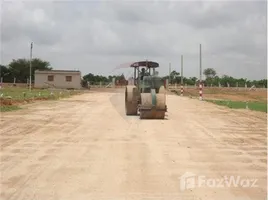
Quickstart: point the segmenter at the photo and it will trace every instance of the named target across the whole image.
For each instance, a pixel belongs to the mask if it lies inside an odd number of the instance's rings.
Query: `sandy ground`
[[[91,92],[59,101],[39,102],[25,106],[25,109],[14,112],[2,114],[0,123],[1,133],[1,200],[99,200],[143,199],[172,200],[250,200],[264,200],[266,196],[266,169],[267,165],[266,118],[265,114],[250,111],[236,111],[193,99],[171,95],[167,97],[168,112],[165,120],[140,120],[138,116],[127,117],[124,113],[124,93],[111,93],[107,92]],[[225,176],[233,176],[235,180],[240,177],[239,183],[246,187],[225,184],[219,182]],[[194,180],[197,185],[201,179],[208,180],[207,185],[201,185],[189,188]],[[249,187],[252,183],[247,181],[257,179],[253,187]],[[183,176],[180,180],[181,175],[193,175],[195,179]],[[213,186],[213,180],[218,182]]]

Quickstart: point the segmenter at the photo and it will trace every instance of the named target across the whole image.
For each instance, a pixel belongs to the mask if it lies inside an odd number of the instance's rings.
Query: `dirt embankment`
[[[37,101],[42,101],[52,99],[48,97],[34,97],[36,98],[26,99],[20,99],[4,98],[0,98],[0,106],[18,105],[24,104],[27,103],[31,103]]]

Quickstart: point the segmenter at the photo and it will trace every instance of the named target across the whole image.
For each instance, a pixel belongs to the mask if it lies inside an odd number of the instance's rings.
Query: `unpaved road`
[[[139,199],[176,200],[246,200],[250,199],[259,200],[264,200],[266,196],[266,170],[267,164],[266,115],[247,111],[234,111],[208,103],[192,99],[171,95],[167,97],[168,112],[165,120],[141,120],[134,116],[128,117],[124,116],[124,100],[123,93],[95,92],[77,96],[64,100],[35,103],[22,110],[1,115],[1,200],[103,200]],[[203,185],[199,187],[183,190],[184,180],[179,178],[186,172],[196,174],[195,184],[200,180],[207,180],[211,187]],[[238,182],[247,187],[219,184],[217,179],[222,179],[224,176],[245,179]],[[246,179],[258,179],[253,188],[248,187]],[[190,186],[192,179],[188,179],[186,186]],[[215,179],[216,185],[211,185]]]

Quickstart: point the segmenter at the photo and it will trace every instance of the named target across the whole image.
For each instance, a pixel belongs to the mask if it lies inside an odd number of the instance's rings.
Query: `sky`
[[[168,75],[170,62],[171,70],[181,71],[181,55],[183,55],[183,75],[187,77],[199,77],[200,62],[199,51],[199,45],[202,44],[202,69],[209,68],[214,68],[219,76],[228,75],[238,78],[257,79],[267,78],[267,10],[266,1],[163,1],[157,0],[153,1],[92,1],[88,0],[72,1],[36,1],[3,1],[1,5],[1,64],[7,65],[13,59],[30,58],[30,43],[33,42],[33,57],[49,61],[53,69],[80,70],[83,75],[90,73],[102,75],[116,75],[124,73],[127,77],[131,75],[133,70],[128,67],[130,63],[143,60],[150,60],[158,62],[160,66],[158,70],[160,75]]]

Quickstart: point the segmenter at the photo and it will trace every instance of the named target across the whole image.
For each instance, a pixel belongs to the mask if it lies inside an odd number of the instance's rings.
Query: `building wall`
[[[46,88],[51,87],[67,89],[68,88],[80,89],[81,87],[81,75],[76,73],[77,74],[71,73],[35,73],[35,80],[34,87],[37,88]],[[66,80],[66,76],[72,76],[72,80],[71,82],[67,82]],[[48,81],[48,77],[49,75],[53,75],[54,76],[54,80],[52,81]]]

